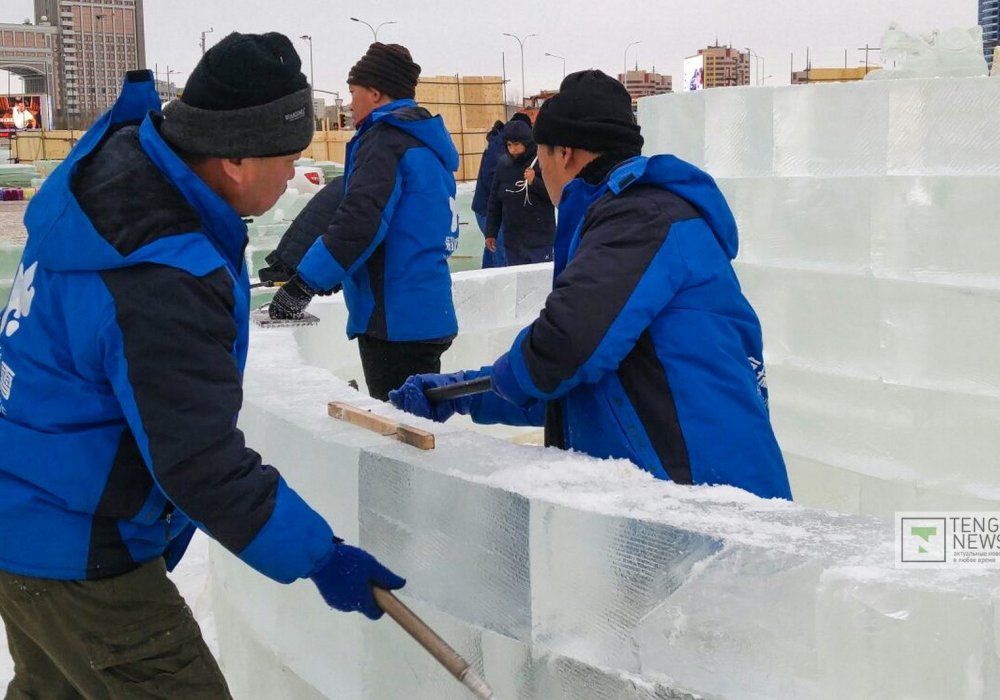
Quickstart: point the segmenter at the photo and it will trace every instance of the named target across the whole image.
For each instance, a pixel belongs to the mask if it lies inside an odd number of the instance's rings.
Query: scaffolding
[[[417,86],[416,101],[434,114],[440,114],[454,142],[460,158],[456,179],[460,181],[476,180],[480,161],[487,142],[486,137],[496,121],[505,121],[506,109],[503,97],[505,81],[499,76],[456,76],[435,76],[420,80]]]

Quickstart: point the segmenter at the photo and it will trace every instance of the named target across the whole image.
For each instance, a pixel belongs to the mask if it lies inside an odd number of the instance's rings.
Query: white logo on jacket
[[[10,337],[20,328],[20,320],[27,317],[30,313],[32,303],[35,293],[33,283],[38,263],[34,262],[26,271],[21,263],[18,268],[14,281],[8,305],[0,322],[0,336]]]
[[[4,362],[0,362],[0,395],[5,400],[9,400],[11,394],[12,386],[15,374],[11,368]]]
[[[458,246],[458,231],[460,223],[459,218],[459,212],[456,198],[449,196],[449,205],[451,212],[451,218],[450,235],[445,237],[445,245],[446,251],[449,255],[457,250]]]

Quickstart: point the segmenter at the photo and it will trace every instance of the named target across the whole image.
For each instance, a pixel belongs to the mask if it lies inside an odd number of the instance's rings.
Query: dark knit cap
[[[410,52],[406,47],[396,44],[384,44],[377,42],[371,44],[366,54],[351,68],[346,83],[376,89],[388,96],[396,99],[413,98],[421,69],[412,59]]]
[[[621,83],[598,70],[587,70],[569,74],[562,82],[559,93],[544,102],[535,120],[534,139],[539,144],[575,147],[598,153],[610,151],[630,151],[639,153],[644,142],[632,111],[631,97]]]
[[[242,34],[233,32],[209,49],[197,64],[185,86],[181,97],[164,107],[161,134],[173,146],[183,152],[194,155],[231,158],[289,155],[304,150],[311,142],[314,128],[312,94],[308,81],[301,71],[301,61],[289,39],[280,33]]]
[[[522,143],[526,145],[534,143],[532,136],[532,130],[529,125],[520,120],[511,120],[504,128],[502,134],[504,142],[509,142],[513,141]]]

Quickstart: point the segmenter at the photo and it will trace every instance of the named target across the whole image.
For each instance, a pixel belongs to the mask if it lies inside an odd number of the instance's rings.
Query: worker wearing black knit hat
[[[508,352],[484,370],[411,377],[391,398],[399,408],[440,421],[459,411],[482,423],[544,424],[546,444],[606,458],[625,458],[657,477],[683,484],[728,484],[767,498],[791,498],[786,469],[769,420],[760,323],[743,294],[731,265],[737,250],[737,230],[733,215],[711,176],[671,155],[640,156],[643,140],[633,115],[630,96],[619,82],[594,69],[566,76],[559,93],[542,104],[533,129],[546,188],[559,210],[554,256],[553,289],[537,319],[520,332]],[[429,404],[424,390],[489,375],[492,392]]]
[[[252,568],[280,583],[310,578],[329,607],[381,617],[371,586],[398,588],[405,583],[368,554],[336,538],[327,522],[246,441],[236,422],[243,400],[242,376],[247,357],[250,286],[246,263],[247,227],[243,217],[264,213],[280,197],[312,132],[308,87],[291,43],[283,35],[233,35],[208,51],[193,72],[183,98],[162,115],[151,70],[129,71],[114,107],[95,121],[31,203],[24,262],[37,286],[31,329],[4,318],[3,361],[18,377],[18,389],[0,405],[0,443],[11,456],[0,461],[0,614],[15,664],[7,696],[22,698],[230,698],[227,683],[179,591],[168,578],[198,528]]]
[[[641,151],[643,139],[632,111],[631,98],[622,84],[596,69],[569,74],[563,81],[558,93],[543,104],[536,118],[534,129],[535,141],[540,144],[571,146],[597,153],[610,151],[627,152],[637,155]]]
[[[259,35],[232,33],[208,50],[196,66],[185,86],[181,98],[166,105],[161,132],[165,139],[181,152],[192,155],[224,158],[281,156],[301,153],[311,142],[314,128],[312,91],[301,69],[301,61],[288,38],[278,32]]]
[[[315,294],[342,285],[349,314],[347,335],[357,339],[368,390],[373,397],[384,399],[412,373],[439,371],[441,354],[449,347],[457,331],[447,258],[455,248],[458,231],[454,173],[458,166],[458,154],[440,116],[433,116],[413,100],[420,70],[404,46],[373,43],[348,74],[356,133],[347,147],[343,198],[323,236],[315,242],[298,265],[296,274],[275,294],[268,311],[274,320],[299,318]]]

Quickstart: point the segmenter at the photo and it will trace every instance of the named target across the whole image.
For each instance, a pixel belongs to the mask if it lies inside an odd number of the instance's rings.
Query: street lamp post
[[[754,86],[759,84],[760,60],[761,62],[760,56],[752,49],[746,46],[745,51],[751,54],[756,62],[756,67],[754,71]]]
[[[524,106],[526,97],[525,80],[524,51],[524,44],[528,38],[539,35],[537,34],[529,34],[522,38],[510,33],[503,33],[503,35],[514,38],[519,42],[520,49],[522,80],[522,107]]]
[[[170,78],[171,74],[178,74],[181,72],[176,70],[171,70],[167,64],[166,69],[166,89],[168,101],[173,99],[174,95],[171,84],[171,80]]]
[[[373,41],[376,42],[378,41],[377,35],[380,28],[384,26],[398,23],[395,21],[389,21],[383,22],[374,27],[369,23],[365,21],[355,17],[349,17],[350,21],[352,21],[364,24],[372,31],[373,37]]]
[[[209,30],[205,30],[200,33],[201,36],[200,43],[202,55],[204,55],[206,51],[206,35],[210,33],[214,32],[214,28],[210,28]]]
[[[622,84],[626,86],[627,80],[627,53],[630,48],[641,43],[641,40],[632,42],[627,45],[623,54],[623,65]]]
[[[563,77],[565,80],[566,74],[566,67],[565,58],[561,56],[554,54],[546,52],[545,56],[556,58],[562,60],[563,68]]]
[[[309,54],[310,72],[310,85],[313,86],[314,85],[313,62],[313,38],[309,35],[301,35],[299,39],[307,40],[309,44],[310,50]]]

